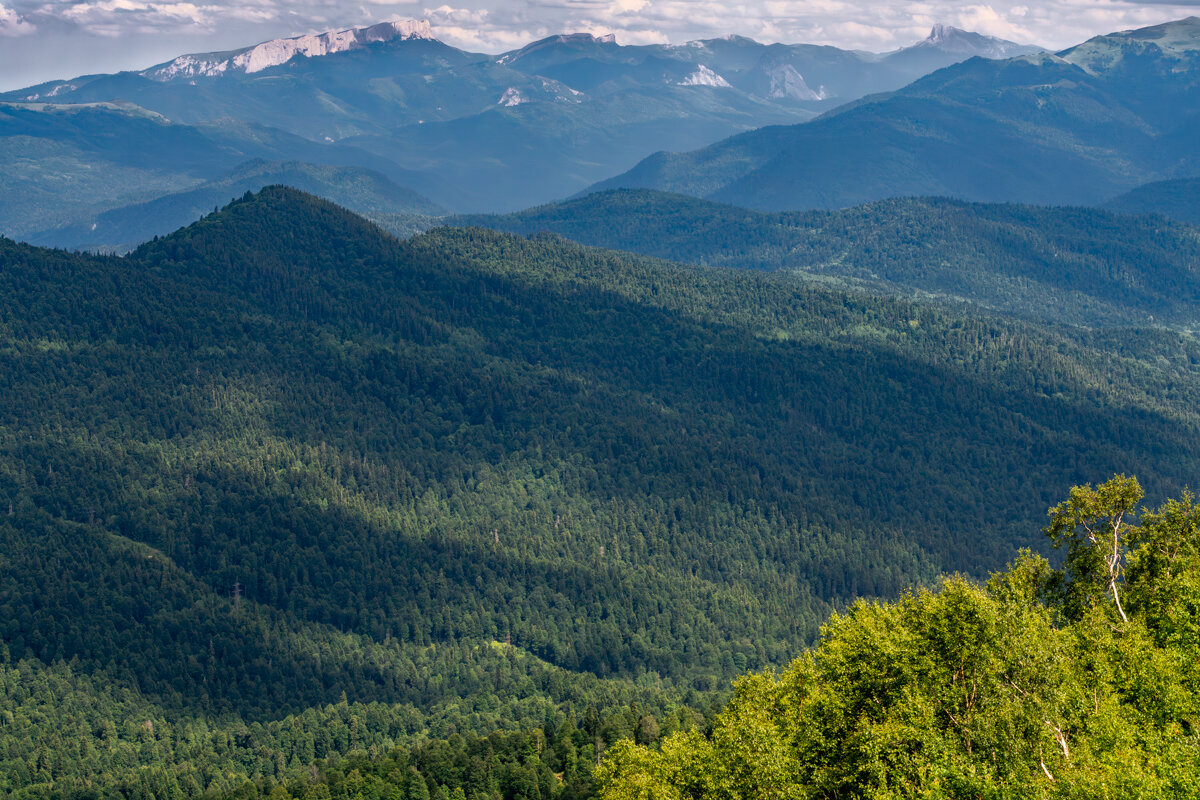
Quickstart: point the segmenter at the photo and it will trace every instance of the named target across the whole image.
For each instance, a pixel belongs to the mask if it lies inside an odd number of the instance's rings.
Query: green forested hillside
[[[1042,321],[1089,326],[1194,323],[1200,316],[1200,233],[1193,227],[1157,218],[1132,217],[1094,209],[982,204],[935,198],[892,199],[835,212],[765,213],[667,193],[637,190],[613,190],[509,215],[450,218],[451,224],[476,225],[523,234],[552,231],[582,243],[715,266],[794,271],[895,293],[970,301],[992,309]]]
[[[443,741],[460,776],[494,729],[528,737],[483,791],[535,798],[561,789],[519,794],[502,769],[573,774],[560,791],[586,792],[596,755],[619,737],[687,727],[710,693],[738,673],[786,662],[811,641],[828,613],[859,596],[892,596],[950,570],[982,575],[1037,539],[1040,511],[1074,484],[1129,469],[1159,498],[1191,481],[1199,465],[1200,347],[1189,335],[1153,330],[1093,334],[990,319],[814,286],[791,275],[689,267],[581,247],[550,235],[526,239],[478,229],[442,229],[402,243],[339,208],[293,191],[270,187],[122,259],[74,255],[0,241],[0,618],[11,723],[0,725],[5,790],[20,796],[71,796],[93,785],[132,797],[231,791],[248,778],[263,792],[311,774],[369,777],[366,767],[308,764],[355,750],[403,772],[428,738]],[[427,793],[448,784],[419,764]]]

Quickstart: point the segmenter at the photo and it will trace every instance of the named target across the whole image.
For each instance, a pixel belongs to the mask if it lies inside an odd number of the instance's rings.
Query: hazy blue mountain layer
[[[973,200],[1057,204],[1097,204],[1141,184],[1162,178],[1187,177],[1200,173],[1200,140],[1194,134],[1200,102],[1200,17],[1098,38],[1059,53],[1027,55],[1004,60],[972,59],[927,76],[894,93],[870,97],[829,112],[810,124],[768,128],[739,135],[694,152],[655,154],[626,173],[592,188],[649,188],[673,191],[766,210],[840,208],[895,196],[944,195]]]
[[[25,103],[0,103],[0,219],[0,233],[21,238],[49,229],[94,223],[99,213],[194,188],[209,180],[221,179],[250,159],[275,158],[340,166],[356,164],[363,168],[381,167],[393,175],[397,171],[385,160],[348,147],[332,147],[272,128],[226,120],[210,125],[177,124],[161,115],[126,103],[65,104]]]
[[[880,56],[805,45],[764,45],[738,37],[672,46],[631,47],[587,35],[555,36],[499,56],[464,52],[433,39],[426,24],[406,22],[293,40],[279,40],[227,53],[187,55],[139,72],[83,76],[6,93],[0,147],[10,196],[18,192],[33,202],[0,206],[0,232],[17,237],[58,227],[99,224],[95,215],[227,176],[238,164],[250,158],[369,168],[446,207],[462,210],[514,210],[566,196],[629,167],[656,150],[690,150],[759,126],[809,120],[821,109],[877,91],[897,88],[933,69],[979,54],[997,55],[1030,49],[944,27],[916,46]],[[145,140],[146,119],[156,120],[156,139],[144,163],[127,159],[133,143]],[[95,104],[107,104],[103,120]]]
[[[327,199],[362,215],[384,217],[391,221],[401,218],[411,222],[444,214],[445,210],[427,199],[394,183],[379,173],[355,167],[327,167],[299,162],[270,162],[259,159],[245,163],[223,178],[148,201],[105,211],[76,224],[33,233],[23,237],[30,243],[47,246],[110,252],[126,252],[155,237],[173,232],[249,191],[257,191],[268,185],[286,185]]]

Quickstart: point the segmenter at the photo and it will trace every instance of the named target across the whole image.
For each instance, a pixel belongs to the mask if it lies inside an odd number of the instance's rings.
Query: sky
[[[843,0],[611,0],[453,0],[453,4],[381,0],[341,0],[329,3],[305,0],[0,0],[0,90],[14,89],[57,78],[148,67],[185,53],[232,49],[271,39],[408,18],[429,20],[438,38],[452,45],[477,52],[498,53],[562,32],[614,33],[621,44],[673,43],[734,33],[766,42],[812,43],[882,52],[909,45],[925,37],[934,23],[944,23],[1016,41],[1060,49],[1098,35],[1200,14],[1200,0],[1046,0],[971,4],[949,0],[880,0],[850,3]]]

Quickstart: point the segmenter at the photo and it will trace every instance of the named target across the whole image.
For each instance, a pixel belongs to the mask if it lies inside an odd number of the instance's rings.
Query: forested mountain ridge
[[[440,737],[469,764],[472,743],[451,739],[505,726],[559,731],[574,744],[540,762],[558,772],[638,728],[647,711],[662,720],[734,675],[793,658],[831,610],[861,595],[890,596],[956,568],[979,576],[1037,537],[1039,511],[1074,483],[1121,469],[1137,470],[1156,496],[1179,489],[1199,467],[1200,347],[1189,335],[1153,330],[1106,335],[1003,321],[812,285],[791,275],[690,267],[582,247],[550,235],[526,239],[479,229],[441,229],[401,243],[355,215],[294,191],[270,187],[123,258],[82,256],[0,241],[0,462],[0,629],[8,654],[7,689],[27,723],[5,728],[10,792],[68,795],[101,778],[133,797],[152,779],[222,792],[248,777],[263,784],[304,773],[307,759]],[[112,740],[105,725],[53,713],[53,686],[121,721]],[[603,712],[585,725],[588,704]]]
[[[840,280],[877,291],[972,302],[993,310],[1036,320],[1094,327],[1161,324],[1190,325],[1200,319],[1200,233],[1196,228],[1159,219],[1119,215],[1095,209],[982,204],[938,198],[898,198],[833,212],[764,212],[651,190],[610,190],[509,215],[449,217],[444,221],[457,225],[477,225],[526,235],[550,231],[587,245],[620,249],[692,263],[754,269],[795,271],[814,278]]]

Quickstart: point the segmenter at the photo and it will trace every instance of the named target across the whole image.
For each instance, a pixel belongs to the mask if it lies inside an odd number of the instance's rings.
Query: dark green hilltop
[[[625,737],[648,746],[675,732],[721,731],[721,694],[734,676],[788,663],[816,641],[821,624],[858,598],[895,598],[948,572],[983,580],[1026,547],[1047,552],[1045,511],[1076,485],[1136,473],[1153,504],[1180,493],[1200,467],[1200,344],[1186,326],[1131,324],[1141,313],[1173,313],[1195,290],[1182,227],[1166,227],[1153,275],[1096,278],[1105,313],[1134,309],[1117,327],[1053,324],[869,293],[790,272],[691,266],[574,244],[557,235],[519,236],[476,228],[441,228],[401,242],[354,214],[295,190],[267,187],[123,257],[87,255],[0,241],[0,795],[20,798],[179,797],[581,798],[626,790],[633,750],[595,774],[602,753]],[[756,216],[749,245],[682,247],[679,257],[733,264],[735,250],[774,259],[781,224]],[[915,208],[932,221],[977,216],[979,234],[1033,212],[931,202]],[[1070,211],[1040,240],[1075,241]],[[622,244],[619,214],[605,244]],[[827,224],[854,232],[854,216]]]

